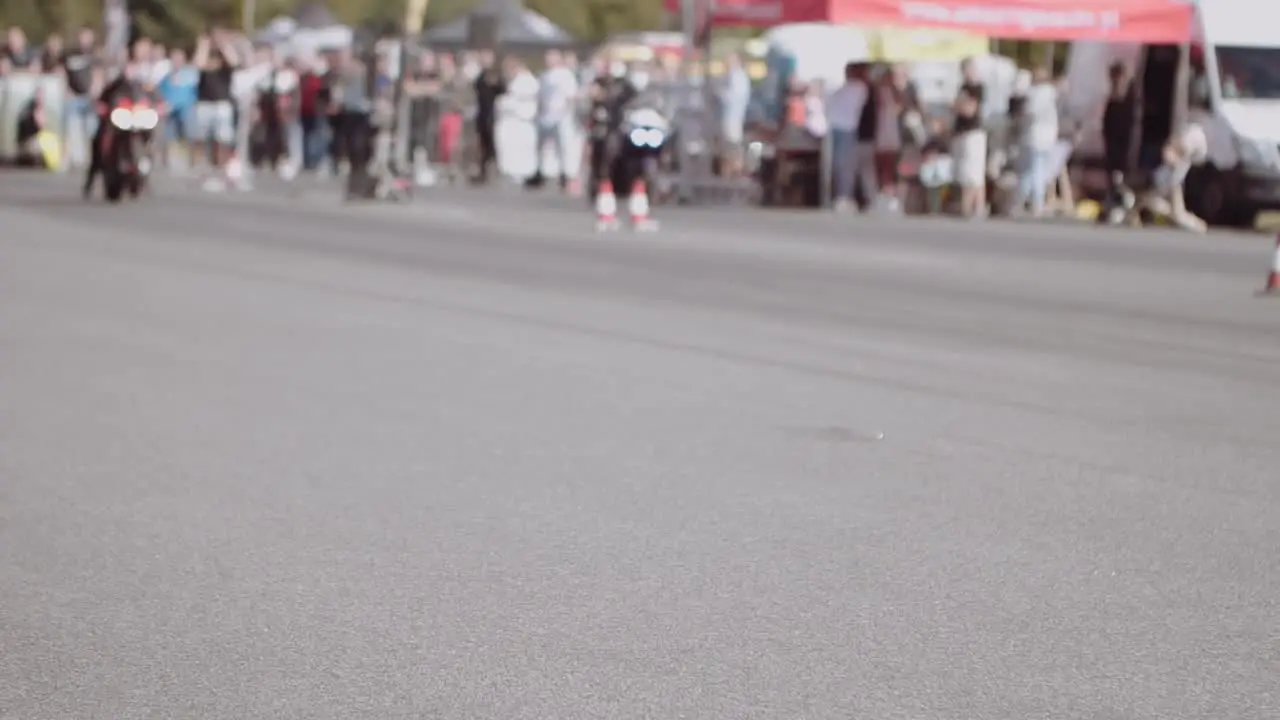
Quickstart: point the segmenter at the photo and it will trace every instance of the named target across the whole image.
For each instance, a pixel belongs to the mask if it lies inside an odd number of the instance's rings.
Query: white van
[[[1199,5],[1192,52],[1188,119],[1204,128],[1210,149],[1207,163],[1192,170],[1185,183],[1188,208],[1213,225],[1252,226],[1259,212],[1280,209],[1280,39],[1271,20],[1275,9],[1246,0],[1214,0]],[[1065,112],[1087,128],[1072,158],[1073,167],[1087,171],[1081,177],[1086,191],[1098,191],[1104,184],[1101,116],[1108,92],[1107,70],[1116,61],[1130,69],[1138,99],[1136,150],[1140,165],[1150,166],[1169,134],[1180,53],[1178,46],[1149,46],[1088,42],[1073,43],[1068,64]]]

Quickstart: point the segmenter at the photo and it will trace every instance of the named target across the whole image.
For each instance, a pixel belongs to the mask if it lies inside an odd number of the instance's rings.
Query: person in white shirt
[[[537,150],[537,137],[538,102],[540,86],[537,77],[522,63],[510,57],[505,64],[508,80],[506,93],[498,100],[495,133],[497,160],[501,175],[517,182],[524,182],[536,174],[538,169]]]
[[[824,138],[830,130],[826,115],[825,99],[826,95],[822,78],[816,78],[805,87],[804,104],[805,114],[804,129],[815,138]]]
[[[988,134],[985,126],[984,109],[987,94],[981,71],[975,59],[969,58],[962,62],[961,68],[963,80],[953,106],[954,120],[951,151],[955,182],[960,188],[960,214],[971,219],[986,216],[988,209],[986,188],[988,179]]]
[[[299,114],[300,77],[292,60],[281,61],[272,55],[266,70],[257,80],[253,90],[256,103],[256,112],[251,112],[251,117],[256,116],[263,127],[265,162],[288,180],[294,177],[301,165],[302,147],[302,133]]]
[[[140,37],[133,42],[132,49],[132,56],[134,60],[134,80],[144,86],[152,82],[157,72],[155,65],[154,46],[151,40],[145,37]]]
[[[751,79],[740,56],[731,53],[726,62],[727,66],[724,78],[719,88],[721,116],[721,130],[724,147],[723,157],[726,175],[735,177],[741,174],[743,163],[745,125],[752,94]]]
[[[460,70],[467,83],[473,83],[478,79],[484,68],[479,56],[476,52],[469,51],[463,54],[460,65]]]
[[[1050,178],[1049,173],[1054,149],[1058,141],[1059,129],[1058,96],[1057,89],[1048,70],[1042,67],[1032,72],[1031,85],[1025,91],[1024,120],[1022,124],[1021,150],[1027,159],[1020,177],[1016,206],[1019,210],[1030,200],[1032,216],[1037,217],[1043,216]]]
[[[577,130],[575,116],[580,88],[576,74],[567,64],[559,50],[549,50],[545,56],[545,69],[539,80],[538,111],[538,170],[530,181],[530,186],[540,186],[548,175],[554,174],[558,176],[561,189],[567,189],[571,178],[577,177],[583,140]]]
[[[845,83],[828,97],[826,116],[832,139],[833,166],[835,183],[834,194],[836,210],[847,210],[853,203],[856,182],[862,177],[865,187],[874,187],[874,163],[859,152],[858,133],[860,119],[868,99],[869,89],[864,65],[857,63],[848,63],[845,69]],[[867,185],[865,177],[870,175],[871,183]]]

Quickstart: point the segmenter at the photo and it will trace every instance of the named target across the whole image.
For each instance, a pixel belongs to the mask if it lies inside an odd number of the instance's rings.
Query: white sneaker
[[[203,189],[207,192],[224,192],[226,189],[226,183],[223,179],[216,177],[210,177],[203,182]]]

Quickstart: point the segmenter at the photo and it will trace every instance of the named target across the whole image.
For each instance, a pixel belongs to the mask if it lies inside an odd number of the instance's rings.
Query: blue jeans
[[[87,166],[89,158],[89,147],[96,132],[98,120],[91,97],[70,95],[66,100],[63,135],[66,152],[67,166],[80,167]]]
[[[544,176],[549,175],[544,167],[544,159],[548,151],[553,154],[556,173],[561,178],[570,179],[578,177],[580,167],[583,142],[572,119],[566,118],[552,125],[543,125],[538,127],[537,164],[538,172]]]
[[[834,192],[833,199],[838,201],[852,199],[854,195],[857,171],[855,156],[855,151],[857,144],[856,133],[852,131],[832,130],[832,166],[834,177]]]
[[[873,202],[878,191],[875,163],[874,145],[870,142],[858,140],[856,131],[847,131],[835,130],[832,134],[833,169],[835,177],[834,200],[838,201],[856,199],[855,191],[860,185],[863,201],[869,204]]]
[[[286,149],[289,161],[295,168],[300,168],[305,161],[305,136],[301,122],[297,119],[286,122],[284,129]]]
[[[190,141],[193,129],[192,122],[192,107],[172,107],[166,125],[166,139],[169,143]]]
[[[324,115],[302,117],[299,129],[301,135],[303,167],[307,170],[315,170],[323,164],[329,155],[330,141],[330,130],[328,120]]]
[[[1036,214],[1042,213],[1045,206],[1048,187],[1050,181],[1049,173],[1052,151],[1028,148],[1023,148],[1026,155],[1026,164],[1019,180],[1018,207],[1030,199],[1032,212]]]

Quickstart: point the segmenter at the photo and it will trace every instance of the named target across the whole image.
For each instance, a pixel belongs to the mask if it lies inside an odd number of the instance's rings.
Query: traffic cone
[[[617,229],[618,225],[617,211],[617,199],[610,180],[602,180],[598,188],[596,201],[597,231],[609,231]]]
[[[628,209],[633,229],[641,231],[647,231],[656,229],[656,224],[650,219],[650,205],[646,185],[643,179],[636,180],[629,197],[629,205]]]
[[[1280,235],[1278,233],[1271,268],[1267,278],[1266,283],[1260,294],[1270,295],[1280,293]]]

